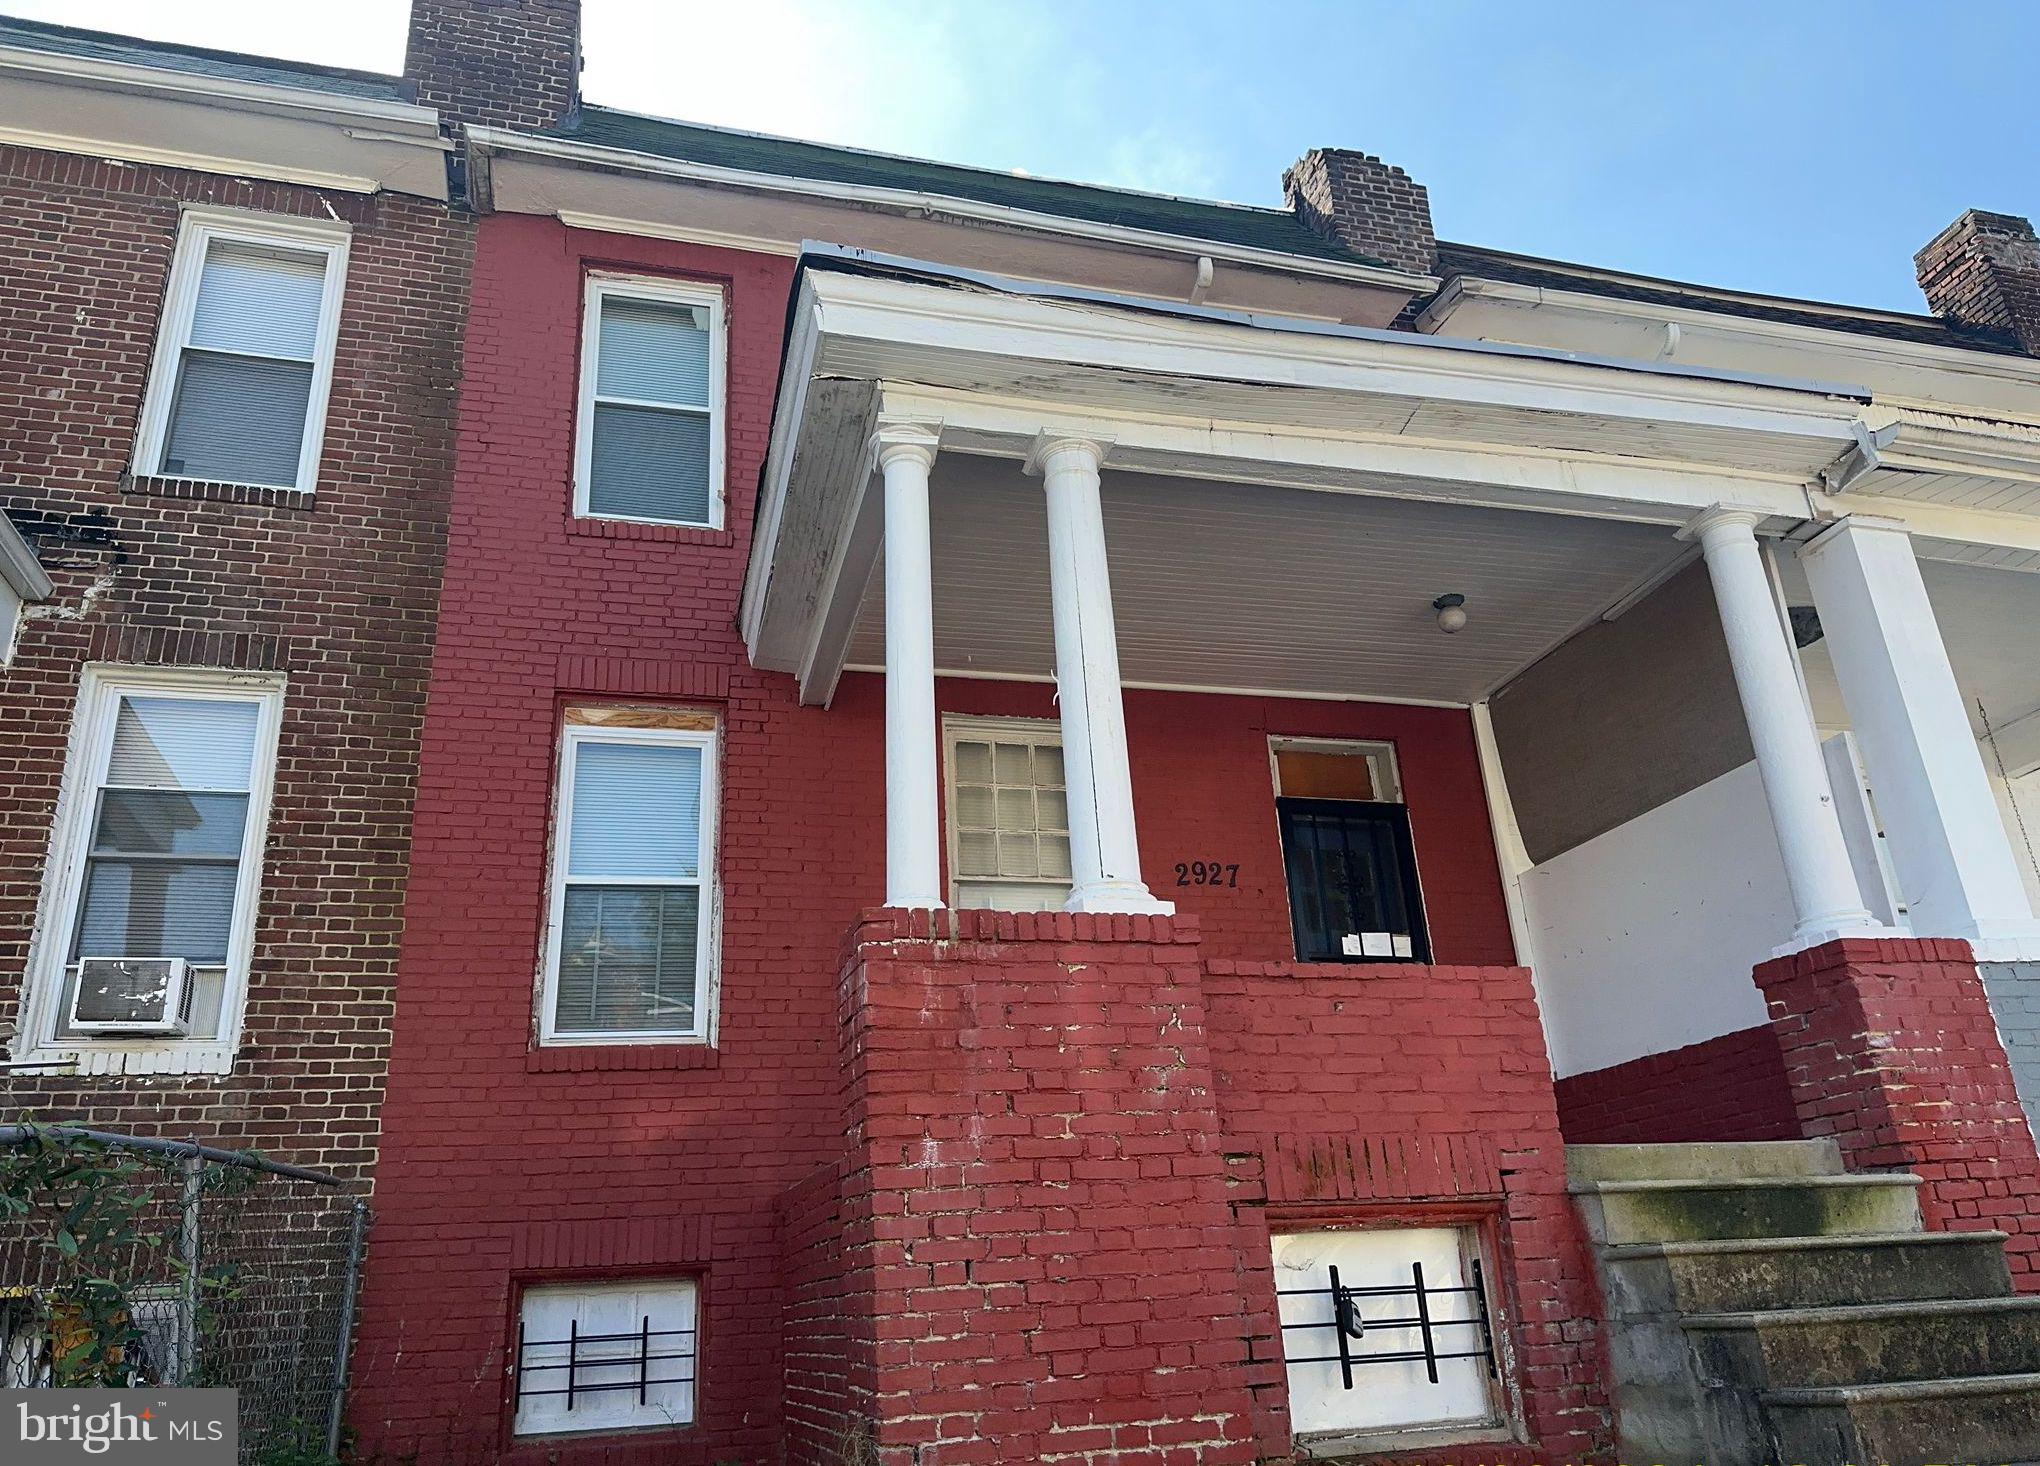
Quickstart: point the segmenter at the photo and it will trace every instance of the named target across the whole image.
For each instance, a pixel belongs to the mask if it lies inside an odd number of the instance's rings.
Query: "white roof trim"
[[[929,192],[797,178],[787,175],[726,168],[496,128],[470,127],[468,135],[474,155],[514,154],[561,163],[621,169],[703,184],[801,196],[1000,225],[1194,258],[1209,257],[1218,261],[1393,290],[1415,295],[1437,289],[1439,279],[1355,261],[1347,262],[1076,219]]]
[[[4,513],[0,513],[0,577],[23,601],[42,601],[50,598],[54,589],[51,579],[43,569],[34,551]]]

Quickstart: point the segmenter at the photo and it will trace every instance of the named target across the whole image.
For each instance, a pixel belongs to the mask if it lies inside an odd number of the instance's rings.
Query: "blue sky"
[[[943,4],[890,0],[585,0],[586,91],[593,100],[648,112],[1045,175],[1276,204],[1282,168],[1311,145],[1357,146],[1401,165],[1428,188],[1443,237],[1727,286],[1916,310],[1910,254],[1967,206],[2040,214],[2040,111],[2034,104],[2032,57],[2040,52],[2040,4],[2030,0],[1689,0],[1685,3],[1308,0],[964,0]],[[0,0],[0,12],[382,71],[401,65],[403,0],[312,6],[265,0]]]

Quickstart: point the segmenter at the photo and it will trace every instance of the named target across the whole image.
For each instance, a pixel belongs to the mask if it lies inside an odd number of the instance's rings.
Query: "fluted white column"
[[[916,423],[882,425],[873,440],[884,486],[886,814],[886,904],[896,908],[938,908],[944,905],[941,882],[929,492],[929,478],[938,445],[937,433]]]
[[[1073,889],[1065,908],[1069,911],[1167,913],[1174,905],[1154,898],[1141,876],[1100,494],[1101,443],[1085,438],[1044,435],[1037,443],[1027,466],[1042,475],[1045,486],[1058,691],[1069,811]]]
[[[2040,936],[1908,534],[1897,525],[1852,516],[1826,530],[1798,552],[1811,586],[1830,654],[1877,802],[1914,935],[1978,939],[2013,938],[2030,945]]]
[[[1734,675],[1793,900],[1796,919],[1794,945],[1806,946],[1837,936],[1883,933],[1870,917],[1859,890],[1841,830],[1817,734],[1806,703],[1754,529],[1758,514],[1718,507],[1701,516],[1689,530],[1699,539],[1713,586]]]

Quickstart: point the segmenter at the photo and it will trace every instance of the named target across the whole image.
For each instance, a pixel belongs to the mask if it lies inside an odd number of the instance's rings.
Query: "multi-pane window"
[[[173,269],[136,466],[142,474],[254,486],[310,489],[316,473],[345,266],[346,232],[312,223],[195,211],[187,215]]]
[[[687,1424],[695,1418],[697,1286],[692,1280],[635,1280],[607,1283],[532,1286],[523,1291],[516,1348],[514,1432],[520,1436],[648,1428]]]
[[[60,1044],[127,1041],[109,1030],[211,1041],[230,1035],[246,973],[281,690],[274,680],[221,673],[93,670],[86,676],[53,861],[56,923],[45,938],[39,973],[53,998],[39,1024],[43,1037]],[[177,998],[176,1011],[156,1011],[132,993],[117,991],[119,966],[162,976]]]
[[[1472,1227],[1430,1226],[1277,1233],[1270,1242],[1293,1431],[1300,1437],[1372,1436],[1378,1448],[1412,1432],[1503,1428],[1502,1334],[1496,1297],[1480,1256],[1478,1235]]]
[[[570,709],[563,745],[542,1037],[549,1042],[708,1038],[711,994],[715,731],[706,715],[669,709]]]
[[[956,907],[1022,911],[1061,909],[1071,889],[1070,837],[1060,732],[1053,723],[1016,720],[951,719],[948,723],[949,812],[953,897]]]
[[[1428,962],[1430,955],[1408,811],[1402,801],[1393,748],[1388,745],[1279,738],[1272,743],[1278,814],[1297,955],[1302,961]]]
[[[722,510],[723,369],[722,293],[703,286],[597,277],[590,281],[587,295],[576,472],[576,513],[588,516],[699,526],[719,526]]]

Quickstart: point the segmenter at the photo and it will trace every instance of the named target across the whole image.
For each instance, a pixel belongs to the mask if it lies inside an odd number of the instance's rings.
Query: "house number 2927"
[[[1236,887],[1240,864],[1200,861],[1178,862],[1175,866],[1177,886],[1215,886]]]

